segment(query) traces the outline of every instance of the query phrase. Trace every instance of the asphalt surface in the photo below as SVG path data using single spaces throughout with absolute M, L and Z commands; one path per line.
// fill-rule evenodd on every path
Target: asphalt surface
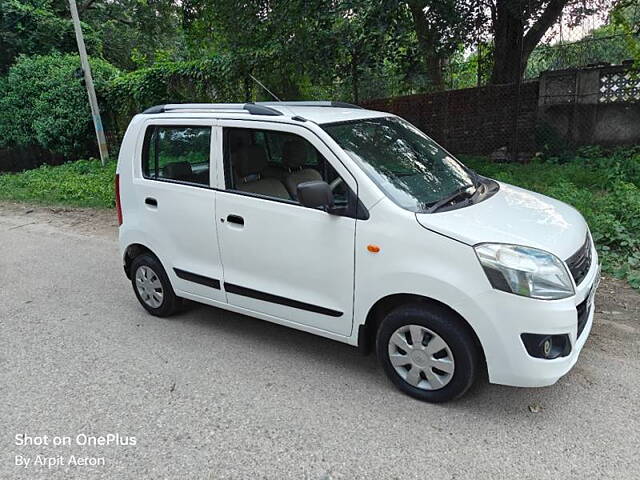
M 551 388 L 519 389 L 478 383 L 462 400 L 444 405 L 431 405 L 408 398 L 394 389 L 372 357 L 363 357 L 352 347 L 218 309 L 190 304 L 185 312 L 167 320 L 151 317 L 139 306 L 121 269 L 111 214 L 35 211 L 0 205 L 0 478 L 269 479 L 366 479 L 597 478 L 640 479 L 640 332 L 637 294 L 618 283 L 604 282 L 598 299 L 611 310 L 599 309 L 594 329 L 576 368 Z M 80 446 L 86 437 L 135 437 L 135 445 Z M 17 445 L 16 435 L 26 435 L 70 440 L 71 445 Z M 38 456 L 61 459 L 65 465 L 33 465 Z M 101 462 L 94 466 L 67 465 L 71 456 Z M 611 306 L 607 299 L 622 289 L 624 295 Z M 31 458 L 30 466 L 16 465 L 16 459 Z

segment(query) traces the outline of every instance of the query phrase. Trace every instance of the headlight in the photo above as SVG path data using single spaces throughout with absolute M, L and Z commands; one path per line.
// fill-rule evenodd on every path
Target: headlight
M 490 282 L 494 288 L 519 295 L 546 300 L 566 298 L 574 294 L 574 288 L 564 263 L 552 254 L 538 249 L 514 245 L 485 243 L 476 246 L 475 251 Z

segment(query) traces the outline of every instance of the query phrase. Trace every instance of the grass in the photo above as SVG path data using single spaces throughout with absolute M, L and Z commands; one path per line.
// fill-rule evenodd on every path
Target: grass
M 589 224 L 601 258 L 605 272 L 627 280 L 633 287 L 640 288 L 640 146 L 606 152 L 596 147 L 588 147 L 569 157 L 540 159 L 526 164 L 493 163 L 482 157 L 462 157 L 463 161 L 483 175 L 554 197 L 576 207 L 584 216 Z M 54 167 L 46 166 L 16 174 L 0 174 L 0 199 L 35 203 L 108 208 L 114 206 L 113 182 L 115 171 L 115 161 L 102 168 L 98 160 L 83 160 Z
M 20 173 L 9 173 L 0 175 L 0 200 L 7 200 L 46 204 L 109 208 L 115 206 L 114 189 L 114 181 L 116 164 L 113 160 L 103 168 L 99 160 L 92 159 L 66 163 L 59 166 L 50 166 L 44 165 L 38 168 Z

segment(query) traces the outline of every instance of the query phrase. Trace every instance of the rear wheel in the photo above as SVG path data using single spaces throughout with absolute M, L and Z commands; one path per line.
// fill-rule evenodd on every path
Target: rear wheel
M 158 259 L 149 253 L 145 253 L 140 255 L 134 259 L 131 265 L 131 270 L 132 274 L 131 279 L 133 288 L 136 296 L 144 308 L 153 315 L 162 317 L 171 315 L 177 311 L 181 303 L 181 299 L 176 296 L 164 269 Z
M 394 310 L 384 318 L 378 331 L 376 345 L 377 355 L 388 377 L 400 390 L 415 398 L 430 402 L 444 402 L 462 396 L 472 385 L 478 371 L 479 355 L 472 336 L 457 317 L 444 309 L 417 304 L 400 307 Z

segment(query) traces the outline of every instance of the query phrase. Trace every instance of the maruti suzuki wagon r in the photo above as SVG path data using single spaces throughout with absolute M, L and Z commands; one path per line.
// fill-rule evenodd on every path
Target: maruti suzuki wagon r
M 125 271 L 142 306 L 152 315 L 169 316 L 187 299 L 284 325 L 376 352 L 386 374 L 401 391 L 424 401 L 441 402 L 463 395 L 483 369 L 492 383 L 525 387 L 551 385 L 572 368 L 591 330 L 600 265 L 586 222 L 575 209 L 556 200 L 476 174 L 415 127 L 397 116 L 336 102 L 281 102 L 236 104 L 180 104 L 155 106 L 132 118 L 119 153 L 116 184 L 120 247 Z

